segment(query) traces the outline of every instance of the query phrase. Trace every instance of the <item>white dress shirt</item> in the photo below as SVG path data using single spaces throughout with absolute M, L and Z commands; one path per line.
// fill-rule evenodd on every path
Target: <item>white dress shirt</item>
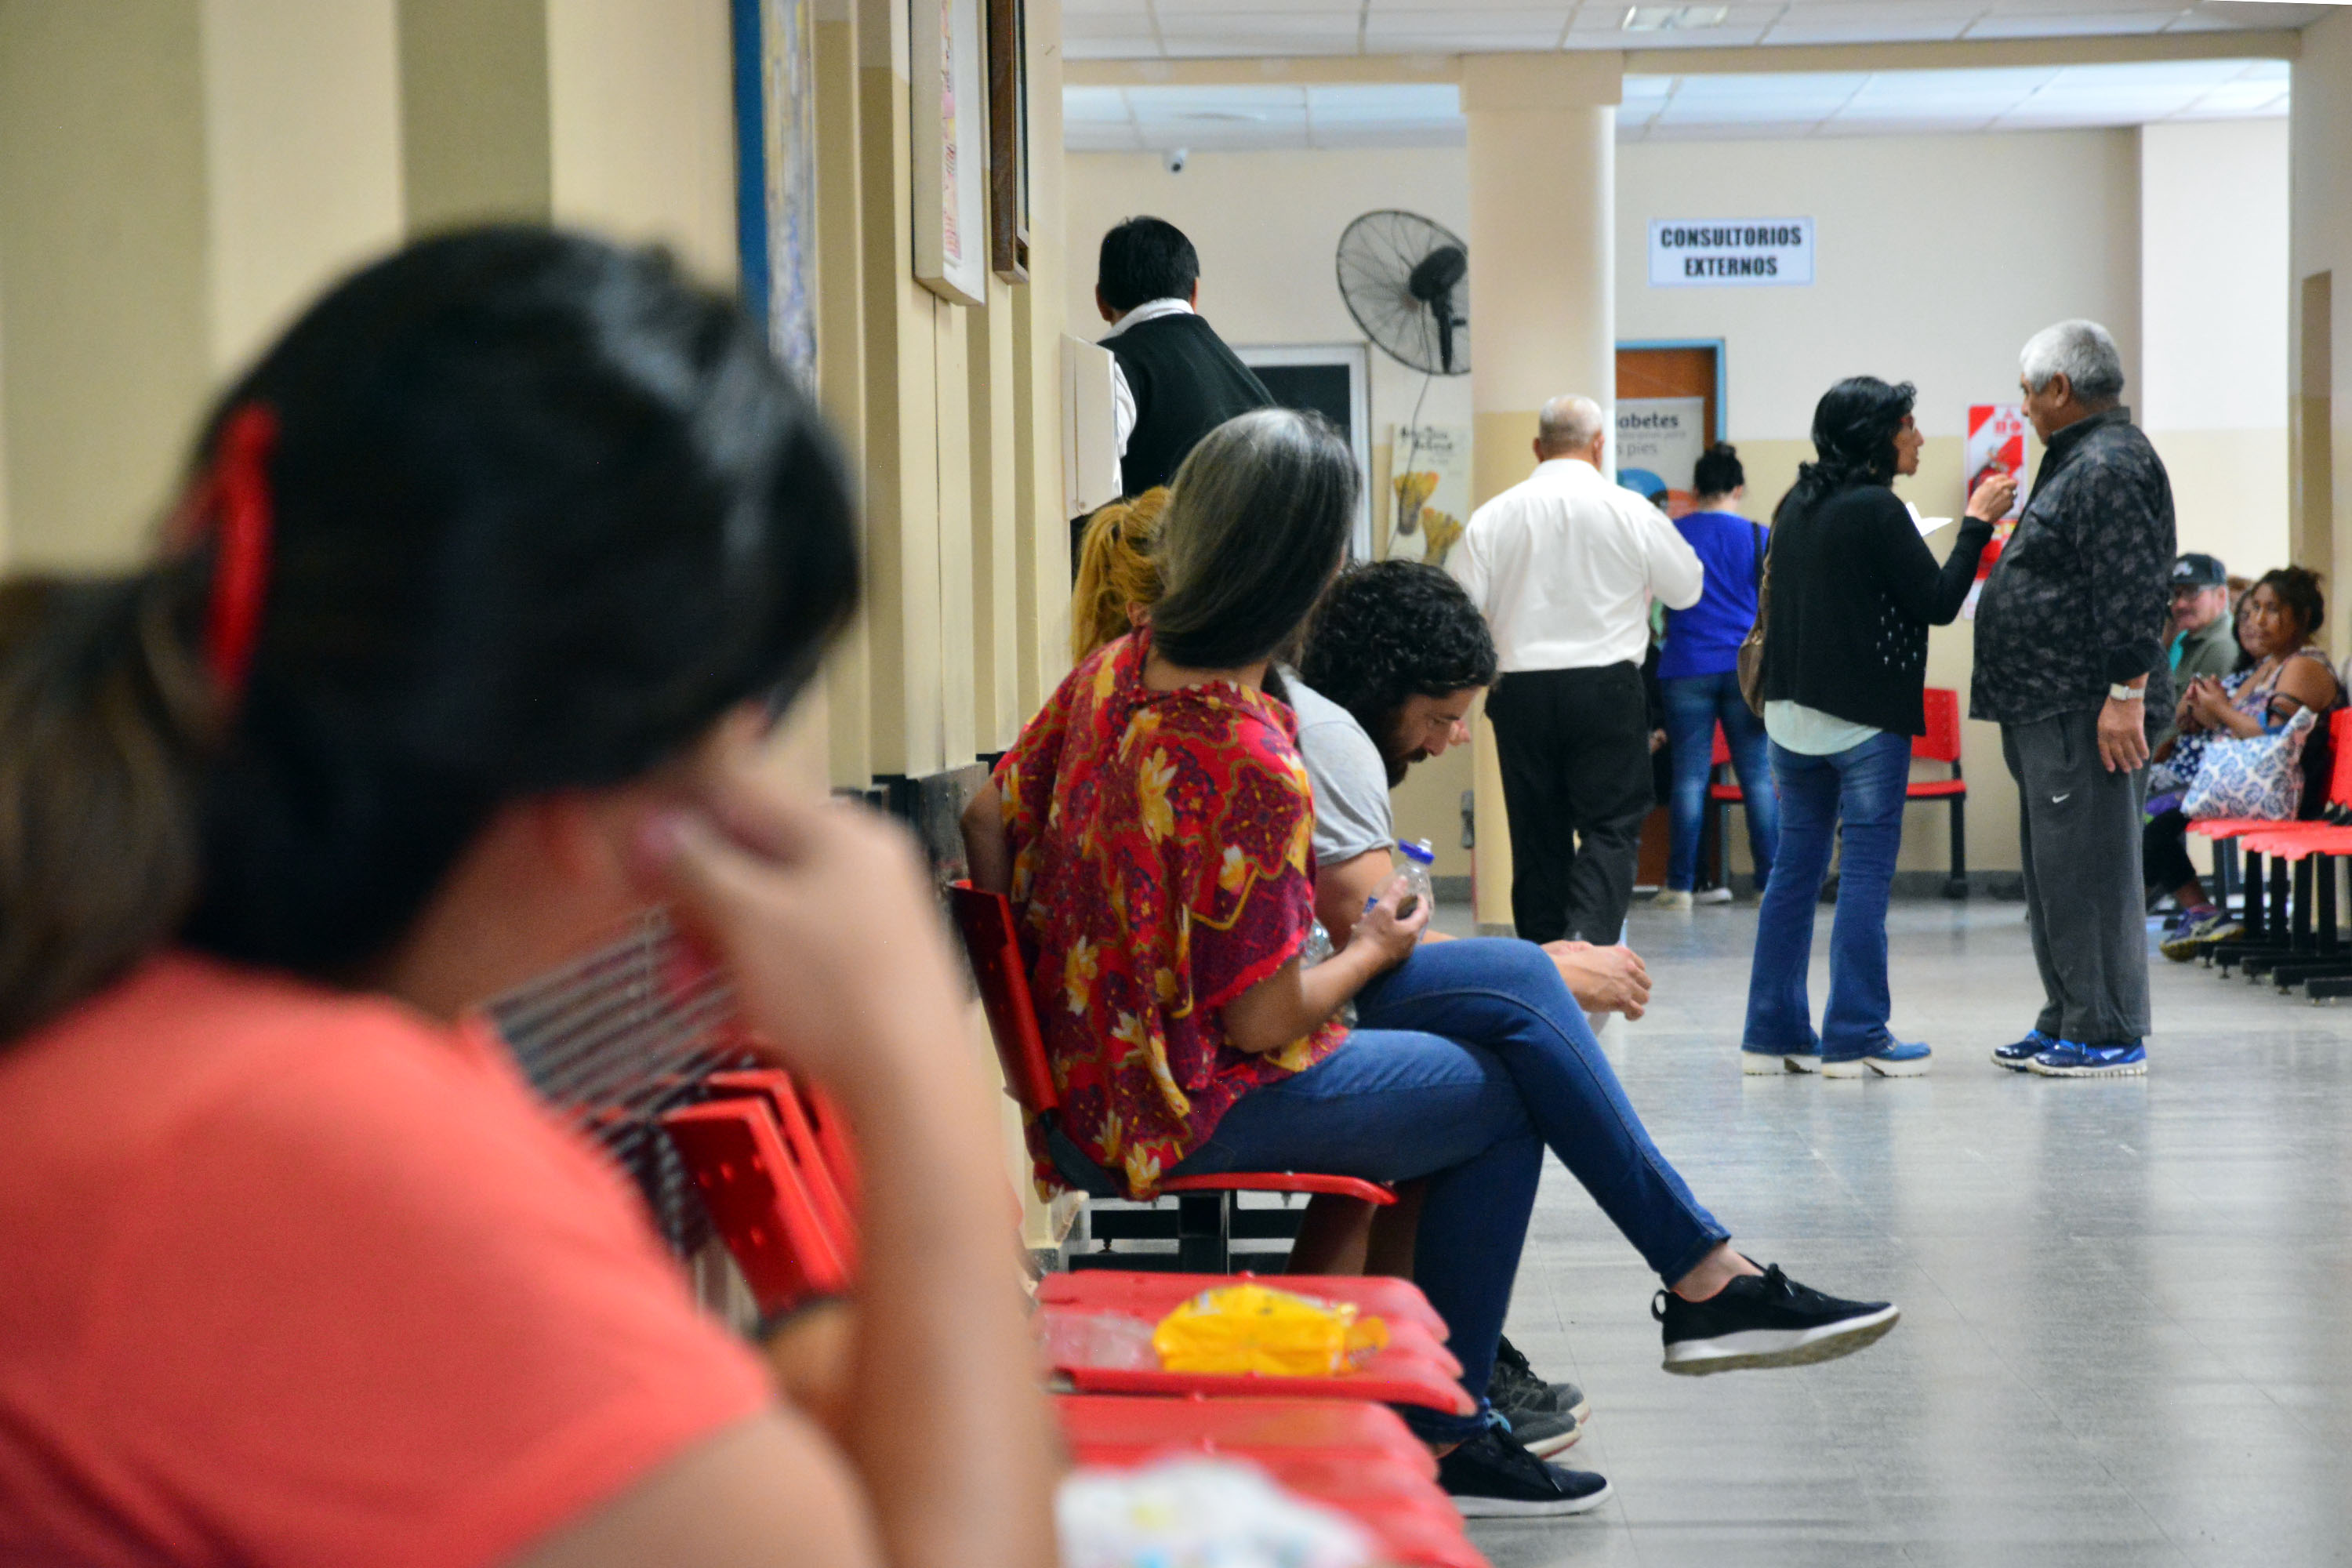
M 1705 571 L 1696 552 L 1664 513 L 1636 493 L 1613 483 L 1582 458 L 1543 460 L 1529 478 L 1475 510 L 1449 559 L 1449 569 L 1485 616 L 1496 645 L 1503 673 L 1642 663 L 1650 639 L 1649 604 L 1654 597 L 1674 609 L 1688 608 L 1700 599 Z
M 1121 315 L 1097 342 L 1106 343 L 1131 327 L 1164 316 L 1196 313 L 1189 300 L 1175 297 L 1165 297 L 1139 304 Z M 1115 427 L 1118 454 L 1123 459 L 1139 416 L 1133 395 L 1119 363 L 1115 358 L 1112 365 Z

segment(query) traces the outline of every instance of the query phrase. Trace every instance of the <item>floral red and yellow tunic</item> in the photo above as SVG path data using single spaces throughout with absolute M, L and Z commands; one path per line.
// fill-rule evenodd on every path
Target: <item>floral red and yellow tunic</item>
M 1153 1194 L 1163 1173 L 1205 1141 L 1228 1109 L 1248 1091 L 1311 1067 L 1346 1041 L 1336 1021 L 1278 1050 L 1255 1055 L 1227 1044 L 1220 1009 L 1298 953 L 1313 924 L 1312 796 L 1289 708 L 1261 691 L 1222 682 L 1163 692 L 1145 687 L 1148 631 L 1111 642 L 1074 670 L 995 769 L 1013 861 L 1012 899 L 1068 1135 L 1140 1198 Z M 1062 1186 L 1034 1126 L 1030 1140 L 1041 1186 Z

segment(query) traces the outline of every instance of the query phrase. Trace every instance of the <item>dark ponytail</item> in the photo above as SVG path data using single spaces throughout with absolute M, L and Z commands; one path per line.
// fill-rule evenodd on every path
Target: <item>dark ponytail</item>
M 1838 491 L 1862 484 L 1892 484 L 1897 459 L 1894 439 L 1915 405 L 1916 387 L 1909 383 L 1891 384 L 1870 375 L 1839 381 L 1817 404 L 1811 434 L 1818 460 L 1800 466 L 1798 480 L 1775 510 L 1775 518 L 1808 514 Z
M 196 821 L 200 768 L 215 726 L 210 689 L 191 647 L 193 572 L 184 564 L 110 580 L 17 579 L 0 590 L 0 1040 L 12 1037 L 115 978 L 173 932 L 190 907 L 200 875 Z
M 858 573 L 847 479 L 810 400 L 786 374 L 738 301 L 684 280 L 666 255 L 530 227 L 493 227 L 429 237 L 360 271 L 313 304 L 218 405 L 196 446 L 182 538 L 164 565 L 111 584 L 20 582 L 0 595 L 0 1039 L 20 1033 L 166 942 L 331 982 L 346 980 L 403 937 L 457 859 L 503 803 L 530 795 L 622 784 L 683 753 L 737 706 L 787 701 L 856 602 Z M 240 552 L 231 501 L 240 492 L 266 517 L 264 550 Z

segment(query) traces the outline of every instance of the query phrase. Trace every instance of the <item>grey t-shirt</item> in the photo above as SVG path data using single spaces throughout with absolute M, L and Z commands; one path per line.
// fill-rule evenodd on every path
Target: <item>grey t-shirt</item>
M 1313 846 L 1318 866 L 1336 866 L 1375 849 L 1391 848 L 1394 838 L 1386 769 L 1376 744 L 1351 713 L 1305 685 L 1295 673 L 1286 668 L 1281 675 L 1299 726 L 1298 746 L 1312 786 L 1315 810 Z

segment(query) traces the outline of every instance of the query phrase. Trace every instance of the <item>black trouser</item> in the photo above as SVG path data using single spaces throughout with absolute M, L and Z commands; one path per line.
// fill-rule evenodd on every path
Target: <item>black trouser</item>
M 1486 712 L 1495 728 L 1514 866 L 1512 909 L 1517 936 L 1538 943 L 1569 937 L 1606 944 L 1618 941 L 1632 892 L 1642 824 L 1654 804 L 1647 710 L 1640 669 L 1629 662 L 1604 667 L 1504 674 L 1487 700 Z
M 2142 830 L 2143 875 L 2150 893 L 2170 894 L 2200 877 L 2185 847 L 2187 820 L 2183 813 L 2175 807 L 2148 819 Z

